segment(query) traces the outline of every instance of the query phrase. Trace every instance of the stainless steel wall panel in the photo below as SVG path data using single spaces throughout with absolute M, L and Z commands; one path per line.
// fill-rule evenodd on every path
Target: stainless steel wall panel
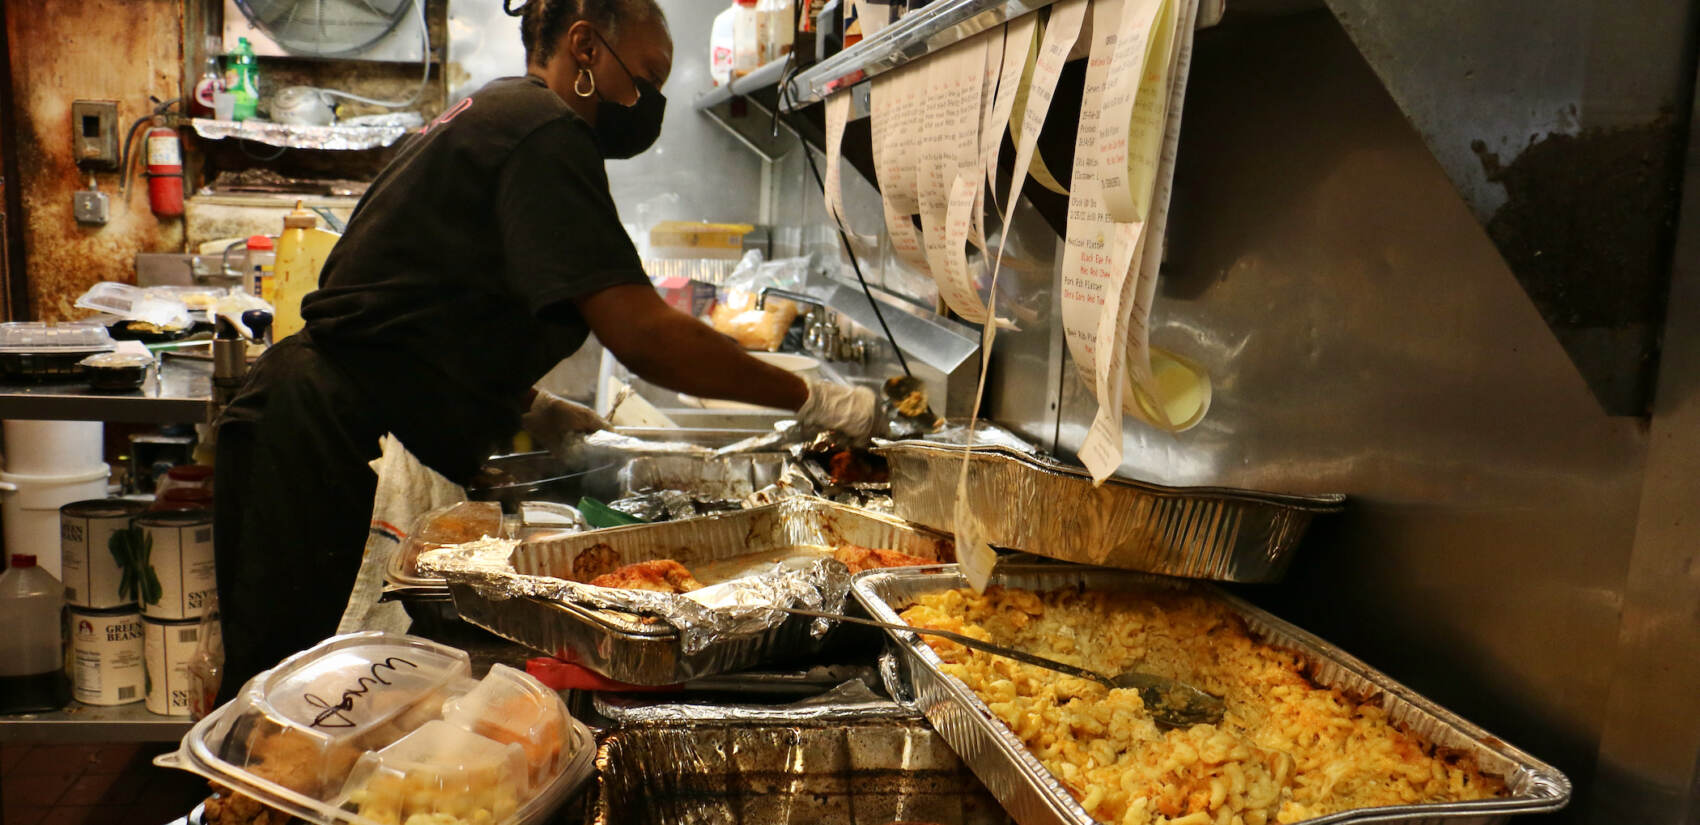
M 1590 777 L 1603 724 L 1647 440 L 1642 421 L 1607 416 L 1440 167 L 1340 27 L 1327 15 L 1309 15 L 1201 33 L 1184 119 L 1173 218 L 1152 340 L 1207 365 L 1215 386 L 1212 411 L 1194 431 L 1169 436 L 1129 422 L 1122 475 L 1165 484 L 1213 484 L 1298 493 L 1345 492 L 1353 499 L 1348 512 L 1315 526 L 1282 586 L 1248 591 L 1284 617 L 1340 644 L 1420 691 L 1499 732 L 1575 777 Z M 1064 369 L 1059 448 L 1077 450 L 1095 409 L 1071 362 Z
M 1693 701 L 1700 688 L 1700 526 L 1694 515 L 1700 498 L 1700 201 L 1700 152 L 1691 130 L 1681 212 L 1665 328 L 1664 346 L 1650 427 L 1649 451 L 1615 657 L 1615 674 L 1606 711 L 1593 820 L 1599 822 L 1700 823 L 1700 704 Z
M 693 109 L 692 101 L 699 92 L 711 86 L 707 40 L 713 19 L 726 6 L 697 0 L 657 0 L 667 17 L 675 42 L 673 71 L 663 91 L 668 97 L 662 134 L 654 148 L 629 160 L 609 161 L 607 167 L 611 190 L 624 223 L 643 232 L 660 220 L 738 221 L 760 223 L 764 175 L 761 160 L 719 126 Z

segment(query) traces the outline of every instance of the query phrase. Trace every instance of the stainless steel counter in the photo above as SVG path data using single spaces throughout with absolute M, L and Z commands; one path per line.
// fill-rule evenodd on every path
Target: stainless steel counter
M 192 724 L 187 717 L 168 717 L 150 713 L 142 702 L 113 707 L 93 706 L 73 701 L 68 708 L 47 713 L 7 715 L 0 716 L 0 744 L 41 743 L 65 744 L 80 743 L 156 742 L 174 742 L 180 740 Z
M 120 393 L 93 392 L 85 383 L 50 383 L 36 384 L 0 383 L 0 419 L 63 420 L 89 420 L 158 423 L 198 422 L 206 418 L 211 399 L 211 363 L 166 356 L 162 360 L 156 375 L 151 375 L 139 390 Z

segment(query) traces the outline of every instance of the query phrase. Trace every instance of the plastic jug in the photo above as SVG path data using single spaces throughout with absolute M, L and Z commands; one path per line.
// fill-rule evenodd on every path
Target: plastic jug
M 733 63 L 733 79 L 743 77 L 761 66 L 762 46 L 760 39 L 761 29 L 759 25 L 760 16 L 757 10 L 757 0 L 737 0 L 733 24 L 733 44 L 734 48 Z
M 725 85 L 731 81 L 734 65 L 734 36 L 735 20 L 738 13 L 738 3 L 733 3 L 715 17 L 712 24 L 710 45 L 711 59 L 711 77 L 714 85 Z
M 16 554 L 11 557 L 11 565 L 0 577 L 0 653 L 0 714 L 58 710 L 69 703 L 69 686 L 65 677 L 62 620 L 64 589 L 60 581 L 38 566 L 34 555 Z
M 284 229 L 276 244 L 276 257 L 271 280 L 272 294 L 261 296 L 276 308 L 272 328 L 272 341 L 278 341 L 302 329 L 301 306 L 302 299 L 317 288 L 321 271 L 332 248 L 340 237 L 337 233 L 318 228 L 316 217 L 298 202 L 294 211 L 284 218 Z

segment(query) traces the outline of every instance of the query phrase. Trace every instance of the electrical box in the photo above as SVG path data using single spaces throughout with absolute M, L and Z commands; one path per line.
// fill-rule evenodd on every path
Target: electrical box
M 71 107 L 73 146 L 73 155 L 79 168 L 86 170 L 117 170 L 120 159 L 117 106 L 117 101 L 75 100 Z
M 90 189 L 73 192 L 73 211 L 75 219 L 78 223 L 93 225 L 104 225 L 109 221 L 110 211 L 110 202 L 107 193 Z

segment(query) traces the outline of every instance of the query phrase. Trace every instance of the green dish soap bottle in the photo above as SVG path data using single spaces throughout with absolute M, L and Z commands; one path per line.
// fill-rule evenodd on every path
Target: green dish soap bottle
M 225 80 L 226 88 L 230 90 L 234 98 L 232 119 L 236 122 L 254 118 L 257 112 L 258 92 L 258 72 L 255 54 L 247 38 L 239 38 L 237 47 L 227 57 L 228 61 Z

